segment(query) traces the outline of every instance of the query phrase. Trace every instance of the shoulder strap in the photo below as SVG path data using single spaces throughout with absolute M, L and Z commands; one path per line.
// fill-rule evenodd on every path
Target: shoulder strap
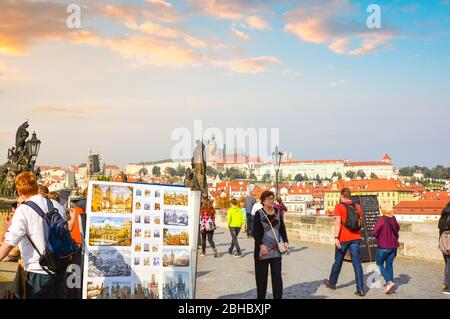
M 48 210 L 49 212 L 53 210 L 54 208 L 54 206 L 51 200 L 47 198 L 46 199 L 48 207 Z
M 31 208 L 44 219 L 45 218 L 45 214 L 44 212 L 35 202 L 31 201 L 27 201 L 27 202 L 23 203 Z
M 267 214 L 265 212 L 264 208 L 261 209 L 269 224 L 269 225 L 271 228 L 275 238 L 278 244 L 280 244 L 279 239 L 278 239 L 273 227 L 269 219 L 268 218 Z
M 394 229 L 391 223 L 389 222 L 388 217 L 384 216 L 382 217 L 385 222 L 388 226 L 394 235 L 398 238 L 398 234 Z
M 45 214 L 43 211 L 35 202 L 31 201 L 28 201 L 24 203 L 27 207 L 28 206 L 34 210 L 38 215 L 44 219 L 45 219 Z M 31 239 L 31 238 L 27 233 L 26 236 L 32 245 L 33 247 L 39 255 L 39 256 L 43 256 L 42 255 L 39 251 L 34 243 Z

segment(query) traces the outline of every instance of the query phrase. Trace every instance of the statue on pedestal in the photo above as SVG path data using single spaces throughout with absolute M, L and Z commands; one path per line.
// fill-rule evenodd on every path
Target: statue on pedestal
M 192 159 L 191 160 L 191 168 L 187 168 L 185 174 L 185 180 L 184 182 L 185 186 L 189 187 L 193 190 L 202 192 L 202 198 L 208 198 L 206 168 L 205 149 L 205 145 L 201 141 L 197 140 L 196 143 L 197 144 L 194 150 Z
M 30 135 L 28 131 L 29 125 L 27 121 L 18 128 L 16 135 L 15 146 L 8 149 L 7 164 L 0 166 L 0 195 L 8 197 L 13 197 L 16 195 L 15 184 L 15 179 L 18 174 L 24 171 L 32 171 L 33 169 L 31 162 L 32 158 L 27 144 L 27 140 Z M 36 171 L 37 175 L 39 178 L 39 171 Z

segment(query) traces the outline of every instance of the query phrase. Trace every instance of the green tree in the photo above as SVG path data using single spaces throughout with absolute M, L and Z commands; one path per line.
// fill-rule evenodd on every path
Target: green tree
M 303 181 L 303 176 L 301 174 L 297 174 L 294 178 L 294 180 L 298 182 Z
M 370 176 L 371 179 L 376 179 L 379 177 L 374 173 L 372 172 Z
M 262 176 L 262 181 L 266 182 L 270 181 L 270 174 L 267 173 Z
M 185 167 L 180 164 L 179 165 L 176 170 L 176 176 L 183 177 L 185 175 L 186 169 Z
M 358 173 L 357 171 L 356 176 L 362 178 L 362 179 L 366 178 L 366 175 L 364 171 L 362 170 L 358 170 Z
M 172 177 L 176 176 L 177 170 L 175 168 L 171 167 L 166 167 L 164 172 L 166 176 L 168 176 Z
M 161 168 L 158 166 L 154 166 L 152 169 L 152 175 L 158 177 L 162 176 L 161 175 Z
M 206 174 L 209 176 L 217 176 L 218 174 L 217 170 L 216 170 L 210 166 L 207 166 L 206 169 Z
M 251 173 L 249 177 L 249 179 L 254 180 L 258 179 L 257 178 L 255 174 L 253 173 Z
M 247 177 L 245 173 L 236 168 L 232 167 L 233 168 L 227 168 L 225 172 L 225 177 L 231 180 L 241 179 L 245 179 Z
M 354 171 L 347 171 L 345 174 L 346 177 L 352 179 L 354 179 L 356 174 L 355 173 Z

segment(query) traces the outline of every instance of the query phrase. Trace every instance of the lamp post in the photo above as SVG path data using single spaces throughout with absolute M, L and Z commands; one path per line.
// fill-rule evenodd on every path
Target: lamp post
M 34 172 L 34 168 L 40 148 L 41 142 L 37 137 L 35 131 L 34 133 L 33 131 L 32 138 L 26 141 L 26 143 L 30 158 L 30 168 L 32 172 Z
M 283 155 L 284 154 L 280 152 L 278 148 L 278 146 L 277 145 L 273 153 L 272 154 L 274 166 L 276 177 L 276 196 L 275 200 L 277 200 L 278 196 L 278 179 L 280 167 L 281 159 Z

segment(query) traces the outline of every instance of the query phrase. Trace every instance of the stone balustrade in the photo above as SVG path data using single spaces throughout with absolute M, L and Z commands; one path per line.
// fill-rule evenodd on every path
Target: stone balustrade
M 434 262 L 443 262 L 443 258 L 438 246 L 439 232 L 438 234 L 437 222 L 399 222 L 401 227 L 399 240 L 400 244 L 398 256 L 413 258 L 425 261 Z M 331 245 L 334 245 L 334 237 L 335 231 L 334 218 L 325 216 L 304 216 L 294 213 L 287 213 L 285 216 L 285 222 L 289 238 L 309 242 L 313 242 Z M 226 227 L 227 219 L 225 210 L 218 210 L 216 220 L 218 226 Z

